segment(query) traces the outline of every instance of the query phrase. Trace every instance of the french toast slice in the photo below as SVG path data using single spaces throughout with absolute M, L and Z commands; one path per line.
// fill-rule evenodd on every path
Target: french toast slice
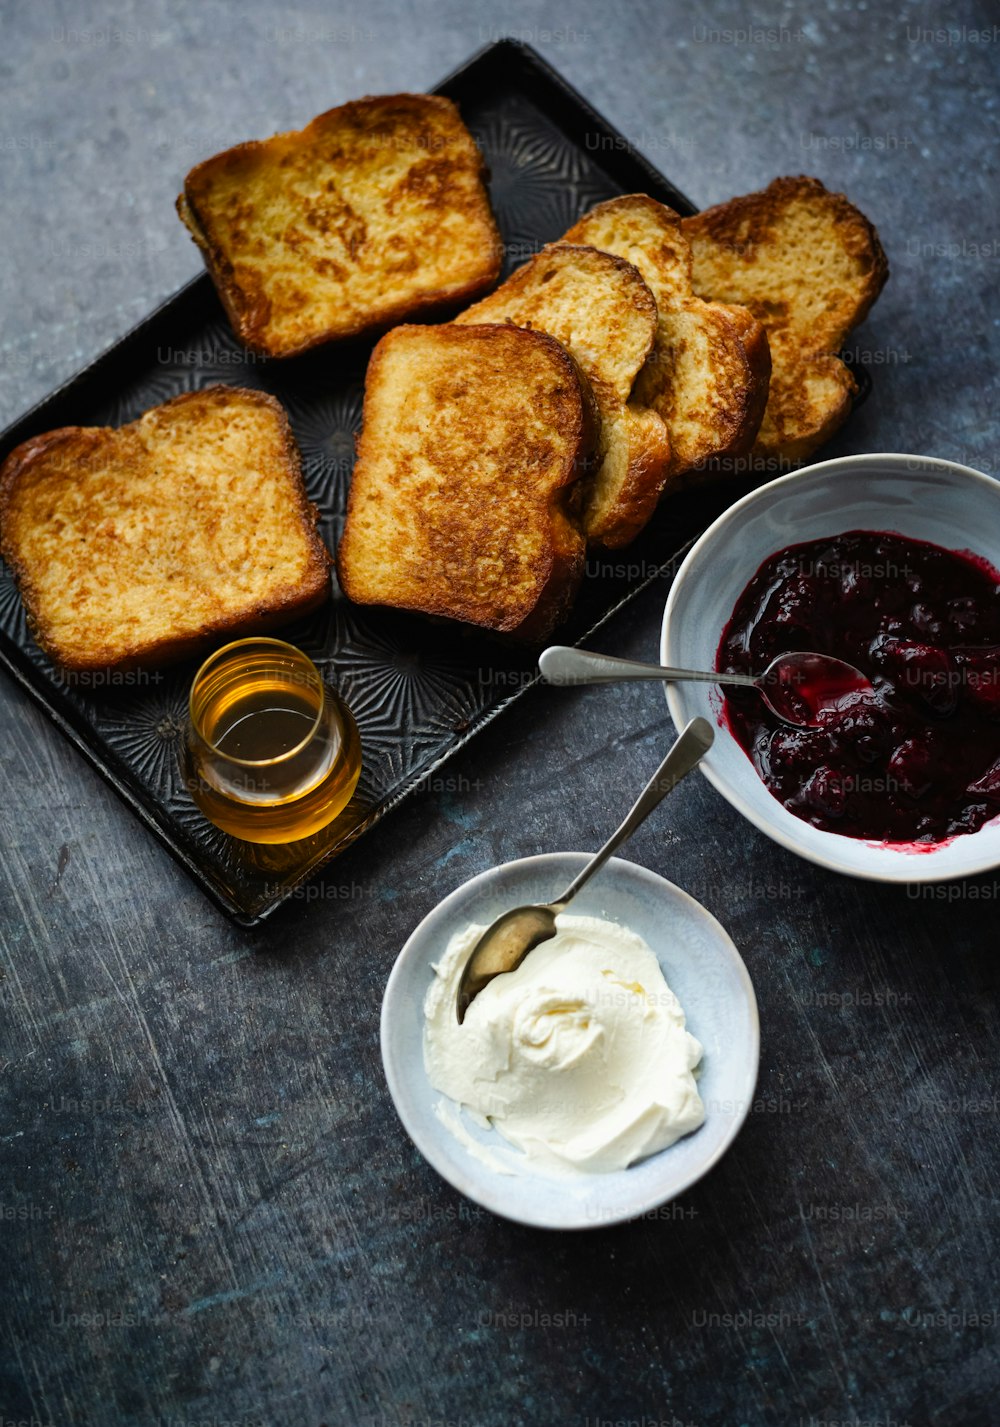
M 636 378 L 652 348 L 657 319 L 655 298 L 637 268 L 630 262 L 590 246 L 562 243 L 548 245 L 497 289 L 454 319 L 460 324 L 504 323 L 550 334 L 571 354 L 589 383 L 600 418 L 599 449 L 583 495 L 583 525 L 590 543 L 615 548 L 630 542 L 652 515 L 667 475 L 670 444 L 663 419 L 630 396 Z
M 687 475 L 710 464 L 745 455 L 754 442 L 767 399 L 770 359 L 765 329 L 748 310 L 705 301 L 693 292 L 691 251 L 677 214 L 646 194 L 631 194 L 602 202 L 585 214 L 564 236 L 565 242 L 587 244 L 626 259 L 640 271 L 656 301 L 658 316 L 655 344 L 636 382 L 633 399 L 653 409 L 667 425 L 671 451 L 670 486 L 688 484 Z
M 390 606 L 458 620 L 529 640 L 542 640 L 568 611 L 583 572 L 586 544 L 576 511 L 578 482 L 595 436 L 586 391 L 572 358 L 550 336 L 509 325 L 397 326 L 376 344 L 366 375 L 363 422 L 336 567 L 344 593 L 356 603 Z
M 438 95 L 400 94 L 355 100 L 318 116 L 303 129 L 236 146 L 198 164 L 187 175 L 177 210 L 200 248 L 236 334 L 251 350 L 284 358 L 325 342 L 349 337 L 470 299 L 497 280 L 502 256 L 501 240 L 488 202 L 483 158 L 453 102 Z
M 829 438 L 848 416 L 857 385 L 849 369 L 836 356 L 850 331 L 865 319 L 889 275 L 888 264 L 874 226 L 844 195 L 830 192 L 815 177 L 776 178 L 765 190 L 733 199 L 682 221 L 692 249 L 695 291 L 706 297 L 747 307 L 766 327 L 771 350 L 772 372 L 767 406 L 752 454 L 779 466 L 804 460 Z
M 330 558 L 315 529 L 317 513 L 305 495 L 298 452 L 285 413 L 278 400 L 261 392 L 219 385 L 180 395 L 120 428 L 65 427 L 30 439 L 12 451 L 0 468 L 0 551 L 15 575 L 37 643 L 59 664 L 75 672 L 179 661 L 229 637 L 270 629 L 320 605 L 330 590 Z

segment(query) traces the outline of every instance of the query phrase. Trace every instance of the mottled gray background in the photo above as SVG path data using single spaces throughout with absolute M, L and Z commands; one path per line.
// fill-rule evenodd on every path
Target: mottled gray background
M 0 1416 L 49 1424 L 427 1424 L 770 1423 L 889 1422 L 977 1427 L 996 1421 L 998 1280 L 996 1264 L 996 878 L 958 885 L 951 903 L 827 876 L 764 841 L 699 779 L 686 783 L 633 840 L 628 855 L 700 896 L 741 946 L 758 990 L 764 1035 L 759 1099 L 735 1148 L 710 1177 L 658 1219 L 581 1238 L 527 1232 L 478 1212 L 441 1183 L 407 1142 L 387 1098 L 376 1045 L 380 994 L 398 946 L 441 895 L 492 863 L 545 848 L 596 846 L 653 767 L 670 733 L 658 689 L 533 693 L 449 766 L 447 785 L 413 800 L 257 935 L 232 928 L 24 698 L 0 683 L 0 802 L 5 826 L 0 885 L 0 1278 L 3 1315 Z M 737 4 L 640 3 L 553 5 L 459 3 L 338 6 L 200 3 L 93 6 L 0 2 L 0 423 L 5 424 L 108 345 L 200 268 L 172 206 L 186 169 L 224 145 L 279 130 L 360 93 L 429 87 L 481 45 L 505 32 L 529 41 L 699 205 L 805 170 L 846 191 L 879 226 L 893 278 L 855 347 L 873 374 L 874 396 L 827 451 L 926 451 L 997 472 L 998 12 L 991 4 L 763 5 L 749 22 Z M 651 590 L 603 633 L 603 647 L 652 656 L 663 592 Z

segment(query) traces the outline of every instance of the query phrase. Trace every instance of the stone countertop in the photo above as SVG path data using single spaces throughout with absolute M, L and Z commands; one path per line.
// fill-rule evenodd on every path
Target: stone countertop
M 689 779 L 631 841 L 626 855 L 690 890 L 724 923 L 743 953 L 757 989 L 764 1041 L 757 1101 L 734 1148 L 704 1182 L 649 1220 L 580 1237 L 523 1230 L 478 1210 L 444 1184 L 409 1144 L 387 1096 L 377 1047 L 380 995 L 399 945 L 441 895 L 491 864 L 544 849 L 597 846 L 656 764 L 670 731 L 658 688 L 532 692 L 446 766 L 445 777 L 409 802 L 255 933 L 226 922 L 27 699 L 5 678 L 0 685 L 0 798 L 5 825 L 0 893 L 1 1251 L 5 1289 L 0 1376 L 1 1416 L 63 1427 L 188 1424 L 505 1427 L 509 1424 L 898 1424 L 975 1427 L 992 1422 L 998 1387 L 996 913 L 1000 884 L 992 875 L 940 889 L 885 888 L 828 875 L 764 840 L 700 779 Z M 200 269 L 171 205 L 191 163 L 235 141 L 293 126 L 349 96 L 430 87 L 480 46 L 506 33 L 528 41 L 699 205 L 805 170 L 848 194 L 879 227 L 893 278 L 854 345 L 875 392 L 826 452 L 922 451 L 998 472 L 997 14 L 989 4 L 848 4 L 832 0 L 806 17 L 771 0 L 749 20 L 734 3 L 569 4 L 540 22 L 534 5 L 367 3 L 359 14 L 322 5 L 126 3 L 97 17 L 64 0 L 0 4 L 0 249 L 0 424 L 14 420 Z M 599 646 L 643 658 L 655 653 L 663 592 L 653 587 L 603 631 Z

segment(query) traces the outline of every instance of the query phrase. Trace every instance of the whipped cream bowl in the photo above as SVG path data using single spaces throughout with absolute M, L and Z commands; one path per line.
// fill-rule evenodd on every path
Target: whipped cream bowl
M 486 871 L 451 893 L 418 925 L 401 952 L 386 987 L 381 1022 L 382 1056 L 389 1089 L 405 1129 L 426 1159 L 455 1188 L 502 1217 L 538 1227 L 572 1229 L 607 1226 L 650 1212 L 686 1190 L 714 1165 L 734 1139 L 752 1103 L 760 1049 L 756 1001 L 746 968 L 723 928 L 697 902 L 650 870 L 614 858 L 565 918 L 567 959 L 579 951 L 582 965 L 564 967 L 583 1003 L 588 974 L 602 974 L 593 958 L 609 936 L 626 975 L 597 1002 L 596 1017 L 574 1006 L 545 1004 L 545 958 L 531 971 L 532 951 L 521 968 L 529 989 L 518 994 L 514 972 L 497 978 L 495 995 L 527 1052 L 528 1078 L 498 1075 L 484 1047 L 503 1030 L 503 1017 L 483 1033 L 489 1002 L 483 1007 L 479 1032 L 467 1040 L 468 1055 L 483 1054 L 480 1111 L 465 1109 L 432 1082 L 424 1052 L 430 1023 L 449 1040 L 452 1024 L 436 1013 L 447 1001 L 447 953 L 460 958 L 461 937 L 519 902 L 549 898 L 587 859 L 581 852 L 530 857 Z M 629 1056 L 628 1019 L 635 1016 L 635 973 L 641 976 L 648 1005 L 639 1058 Z M 470 1083 L 452 1046 L 444 1054 L 448 1088 Z M 551 1110 L 562 1138 L 557 1154 L 538 1140 L 552 1128 Z M 662 1058 L 651 1085 L 642 1072 L 653 1046 Z M 601 1035 L 616 1043 L 605 1077 Z M 557 1009 L 561 1014 L 540 1032 L 538 1019 Z
M 500 1173 L 539 1172 L 570 1175 L 629 1168 L 702 1126 L 704 1112 L 695 1077 L 704 1049 L 686 1029 L 684 1009 L 666 983 L 655 954 L 636 933 L 608 920 L 560 913 L 555 937 L 533 949 L 518 967 L 492 980 L 479 995 L 461 1023 L 455 1014 L 456 984 L 482 929 L 475 925 L 453 937 L 435 968 L 436 975 L 425 1000 L 424 1064 L 432 1086 L 445 1097 L 437 1106 L 438 1118 Z M 461 1122 L 459 1107 L 485 1128 L 496 1127 L 517 1153 L 489 1152 L 469 1140 Z

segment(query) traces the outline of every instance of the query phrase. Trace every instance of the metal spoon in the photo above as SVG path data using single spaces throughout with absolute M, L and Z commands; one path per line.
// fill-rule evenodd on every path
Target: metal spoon
M 825 713 L 837 708 L 848 695 L 872 695 L 873 687 L 864 674 L 844 661 L 815 652 L 791 652 L 778 655 L 759 676 L 699 671 L 650 665 L 565 646 L 551 646 L 539 656 L 539 669 L 548 683 L 559 685 L 602 684 L 628 680 L 694 681 L 755 688 L 773 713 L 789 724 L 806 727 L 819 726 Z
M 465 965 L 457 993 L 457 1018 L 461 1024 L 473 999 L 496 975 L 515 970 L 533 948 L 556 935 L 555 918 L 668 793 L 700 760 L 712 745 L 714 734 L 712 727 L 704 718 L 696 717 L 689 722 L 620 826 L 571 883 L 562 896 L 550 904 L 522 906 L 502 914 L 481 936 Z

